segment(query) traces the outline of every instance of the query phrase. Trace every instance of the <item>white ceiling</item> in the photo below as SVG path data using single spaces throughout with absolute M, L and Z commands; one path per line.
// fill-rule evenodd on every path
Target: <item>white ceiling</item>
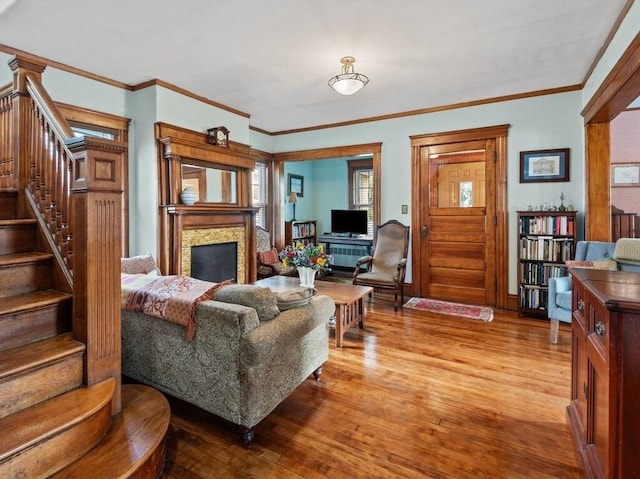
M 250 125 L 272 132 L 329 124 L 582 83 L 592 63 L 627 0 L 325 0 L 316 2 L 293 0 L 0 0 L 0 43 L 133 86 L 156 78 L 251 115 Z M 340 57 L 347 55 L 356 56 L 355 70 L 368 76 L 371 82 L 354 96 L 341 96 L 327 86 L 328 78 L 340 72 Z

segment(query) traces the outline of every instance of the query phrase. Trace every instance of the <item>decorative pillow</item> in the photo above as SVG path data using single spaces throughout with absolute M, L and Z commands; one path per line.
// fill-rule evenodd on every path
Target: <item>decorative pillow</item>
M 274 264 L 280 262 L 277 250 L 274 248 L 269 251 L 258 252 L 258 257 L 259 261 L 264 264 Z
M 270 321 L 280 314 L 277 303 L 275 294 L 269 288 L 252 285 L 240 285 L 235 284 L 228 285 L 217 290 L 213 295 L 212 299 L 216 301 L 238 304 L 253 308 L 256 310 L 260 321 Z
M 276 293 L 277 305 L 280 311 L 283 311 L 301 306 L 306 305 L 317 291 L 311 288 L 303 288 L 302 287 L 294 289 Z
M 603 270 L 610 270 L 614 271 L 617 270 L 617 262 L 614 260 L 585 261 L 573 260 L 568 260 L 564 262 L 568 268 L 600 269 Z
M 151 253 L 146 253 L 148 254 L 136 256 L 129 258 L 121 258 L 121 272 L 129 274 L 142 274 L 159 275 L 160 271 Z

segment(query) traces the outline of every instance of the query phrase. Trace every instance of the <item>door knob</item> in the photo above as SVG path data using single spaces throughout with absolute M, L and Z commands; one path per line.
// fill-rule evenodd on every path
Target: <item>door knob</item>
M 426 225 L 423 225 L 421 229 L 422 234 L 422 238 L 426 238 L 428 234 L 428 229 Z

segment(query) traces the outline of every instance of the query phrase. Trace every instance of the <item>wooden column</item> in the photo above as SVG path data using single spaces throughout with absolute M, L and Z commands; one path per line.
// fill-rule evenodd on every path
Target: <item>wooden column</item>
M 610 160 L 609 156 L 610 146 L 610 123 L 589 123 L 585 128 L 586 155 L 585 166 L 586 202 L 584 219 L 585 223 L 585 239 L 592 241 L 602 241 L 607 242 L 611 241 L 610 179 Z
M 74 288 L 73 323 L 74 338 L 86 344 L 85 364 L 85 383 L 91 385 L 113 376 L 118 383 L 118 389 L 112 405 L 113 413 L 120 412 L 121 348 L 120 263 L 122 219 L 121 212 L 122 178 L 120 165 L 127 150 L 125 144 L 99 138 L 81 137 L 68 140 L 67 145 L 73 154 L 71 194 L 71 216 L 74 227 L 74 245 L 73 266 Z
M 8 63 L 14 74 L 13 83 L 13 131 L 12 144 L 14 169 L 13 174 L 13 184 L 19 193 L 16 208 L 16 218 L 26 218 L 28 209 L 24 194 L 24 190 L 29 182 L 31 171 L 30 127 L 29 129 L 31 101 L 27 91 L 27 82 L 26 75 L 30 74 L 39 81 L 46 65 L 17 56 Z

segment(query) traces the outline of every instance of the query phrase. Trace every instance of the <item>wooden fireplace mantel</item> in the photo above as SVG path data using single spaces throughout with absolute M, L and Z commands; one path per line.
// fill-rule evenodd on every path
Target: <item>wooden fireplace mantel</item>
M 249 154 L 250 148 L 246 145 L 231 142 L 228 148 L 208 144 L 207 134 L 157 122 L 156 129 L 160 207 L 159 266 L 163 274 L 184 274 L 183 262 L 185 237 L 190 242 L 202 236 L 204 242 L 212 238 L 214 243 L 230 236 L 240 243 L 238 270 L 238 280 L 247 283 L 256 281 L 255 218 L 258 208 L 252 207 L 251 180 L 256 158 Z M 236 198 L 234 203 L 220 203 L 198 202 L 193 205 L 180 204 L 180 193 L 183 189 L 182 178 L 182 168 L 184 164 L 211 167 L 236 172 Z
M 160 267 L 164 274 L 185 274 L 183 266 L 183 246 L 185 242 L 185 238 L 189 233 L 206 238 L 213 236 L 218 238 L 229 238 L 242 244 L 241 250 L 243 258 L 239 258 L 239 282 L 250 283 L 256 280 L 256 274 L 255 215 L 258 209 L 253 207 L 219 207 L 207 205 L 169 205 L 161 207 L 163 223 L 160 228 L 163 233 L 162 244 L 170 245 L 170 249 L 163 251 L 160 256 Z M 209 239 L 200 244 L 207 244 L 213 241 Z M 220 239 L 212 242 L 227 241 Z

